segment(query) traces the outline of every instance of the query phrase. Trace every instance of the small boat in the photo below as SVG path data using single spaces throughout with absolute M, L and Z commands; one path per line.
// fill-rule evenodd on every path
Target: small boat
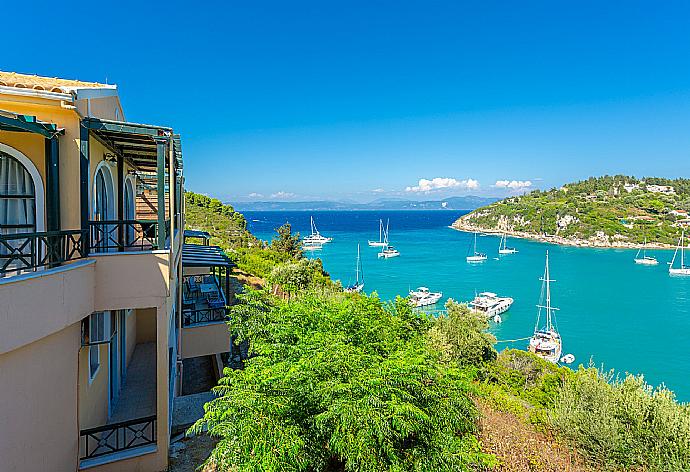
M 684 244 L 684 230 L 683 230 L 677 247 L 671 262 L 669 266 L 669 274 L 672 275 L 686 276 L 690 276 L 690 266 L 685 264 L 684 252 L 686 247 Z M 675 268 L 673 267 L 679 250 L 680 250 L 680 268 Z
M 309 251 L 309 252 L 321 250 L 323 248 L 322 244 L 311 242 L 304 242 L 302 245 L 302 250 L 305 251 Z
M 542 282 L 542 298 L 538 306 L 537 320 L 534 333 L 529 342 L 528 350 L 533 353 L 552 363 L 558 363 L 562 350 L 562 340 L 553 323 L 554 313 L 557 309 L 551 306 L 551 296 L 550 283 L 554 281 L 550 279 L 548 254 L 547 250 L 546 257 L 546 262 L 544 276 L 540 279 Z M 540 328 L 539 326 L 542 308 L 546 313 L 545 325 Z
M 349 286 L 344 288 L 345 293 L 358 293 L 362 291 L 364 287 L 364 280 L 363 269 L 361 264 L 360 253 L 360 247 L 358 243 L 357 253 L 356 268 L 356 279 L 355 283 Z
M 509 297 L 499 297 L 496 293 L 490 292 L 482 292 L 475 296 L 475 297 L 468 305 L 471 311 L 485 315 L 488 319 L 493 319 L 497 316 L 505 312 L 512 306 L 514 299 Z
M 519 251 L 515 248 L 507 246 L 507 233 L 503 233 L 499 244 L 499 248 L 498 253 L 502 255 L 513 254 L 517 253 Z
M 384 247 L 386 244 L 388 229 L 388 225 L 389 221 L 387 222 L 386 229 L 384 229 L 382 219 L 380 219 L 379 230 L 379 241 L 373 241 L 369 240 L 367 244 L 371 247 Z
M 635 257 L 634 262 L 641 265 L 658 265 L 658 260 L 654 257 L 646 255 L 647 240 L 645 236 L 644 244 L 643 248 L 639 249 Z M 640 252 L 642 252 L 642 257 L 640 257 Z
M 501 316 L 497 314 L 493 317 L 493 321 L 498 324 L 502 322 L 502 320 Z
M 472 254 L 466 257 L 466 261 L 470 263 L 479 263 L 484 262 L 487 258 L 486 254 L 477 252 L 477 234 L 475 231 L 474 238 L 474 244 Z
M 325 237 L 320 234 L 315 224 L 314 220 L 312 215 L 311 220 L 311 234 L 303 239 L 303 244 L 314 245 L 322 245 L 330 242 L 334 239 Z
M 378 255 L 379 258 L 391 258 L 400 256 L 400 252 L 391 245 L 386 245 Z
M 575 360 L 575 356 L 572 354 L 567 354 L 561 358 L 560 361 L 565 364 L 572 364 Z
M 422 307 L 436 304 L 442 297 L 442 292 L 432 292 L 426 287 L 420 287 L 415 290 L 412 290 L 409 292 L 410 302 L 414 307 Z

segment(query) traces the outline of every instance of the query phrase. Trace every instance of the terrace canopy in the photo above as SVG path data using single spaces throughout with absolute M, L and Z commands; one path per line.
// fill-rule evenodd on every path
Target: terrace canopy
M 220 247 L 207 245 L 184 244 L 182 251 L 182 263 L 183 267 L 195 267 L 200 268 L 209 267 L 209 272 L 218 277 L 219 281 L 224 275 L 225 289 L 226 296 L 229 292 L 229 272 L 235 265 L 227 256 Z

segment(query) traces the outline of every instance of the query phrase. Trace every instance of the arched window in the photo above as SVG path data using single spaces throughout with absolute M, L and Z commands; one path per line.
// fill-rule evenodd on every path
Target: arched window
M 135 220 L 135 204 L 134 177 L 128 177 L 125 179 L 123 192 L 124 214 L 123 216 L 124 220 L 131 221 Z M 125 224 L 126 231 L 125 233 L 126 239 L 125 243 L 127 247 L 131 245 L 135 242 L 135 227 L 131 224 Z
M 0 235 L 32 232 L 36 232 L 36 189 L 31 175 L 21 162 L 5 152 L 0 151 Z
M 104 161 L 97 169 L 94 177 L 92 202 L 92 245 L 97 252 L 105 252 L 116 248 L 118 243 L 117 232 L 117 226 L 111 222 L 115 219 L 114 189 L 112 176 L 106 163 Z M 110 222 L 108 223 L 98 223 L 100 222 Z

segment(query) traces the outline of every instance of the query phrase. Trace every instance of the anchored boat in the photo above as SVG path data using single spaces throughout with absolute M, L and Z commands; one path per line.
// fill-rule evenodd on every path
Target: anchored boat
M 486 254 L 477 251 L 477 234 L 475 231 L 474 236 L 474 241 L 473 250 L 471 254 L 466 257 L 466 261 L 470 263 L 479 263 L 484 262 L 487 258 Z
M 426 287 L 420 287 L 415 290 L 409 292 L 410 302 L 414 307 L 422 307 L 436 304 L 442 297 L 442 292 L 432 292 Z
M 501 238 L 501 240 L 499 244 L 499 248 L 498 253 L 501 255 L 514 254 L 518 252 L 516 248 L 507 246 L 507 233 L 504 232 Z
M 355 283 L 345 288 L 344 291 L 348 293 L 358 293 L 362 291 L 364 287 L 364 281 L 363 268 L 361 264 L 360 253 L 360 247 L 358 243 L 357 249 L 356 272 L 356 279 Z
M 388 229 L 389 220 L 388 219 L 386 227 L 384 230 L 382 219 L 380 219 L 379 230 L 379 241 L 373 241 L 369 240 L 367 244 L 371 247 L 384 247 L 386 244 Z
M 529 342 L 528 350 L 550 362 L 554 363 L 558 363 L 562 350 L 562 340 L 553 322 L 554 315 L 552 314 L 558 309 L 551 306 L 551 298 L 550 283 L 554 281 L 550 279 L 548 252 L 547 250 L 544 276 L 540 279 L 542 282 L 542 293 L 538 309 L 537 320 L 534 333 Z M 544 326 L 539 327 L 542 309 L 545 310 L 545 316 L 546 318 Z
M 391 258 L 400 256 L 400 252 L 391 245 L 389 243 L 389 237 L 388 224 L 386 230 L 384 234 L 384 242 L 383 249 L 378 254 L 378 258 Z
M 311 220 L 311 234 L 303 239 L 303 244 L 312 246 L 317 245 L 322 245 L 330 242 L 334 239 L 322 236 L 319 232 L 315 224 L 314 220 L 312 215 Z
M 515 299 L 508 297 L 499 297 L 496 293 L 490 292 L 482 292 L 475 296 L 475 298 L 468 304 L 471 311 L 485 315 L 487 318 L 494 319 L 499 315 L 507 311 L 512 305 Z
M 643 248 L 639 249 L 635 257 L 634 262 L 641 265 L 657 265 L 658 261 L 655 257 L 647 256 L 646 252 L 647 240 L 645 236 L 644 244 Z M 639 256 L 642 251 L 642 257 Z
M 669 266 L 669 274 L 671 275 L 690 276 L 690 266 L 686 265 L 684 255 L 685 249 L 686 247 L 684 243 L 684 230 L 683 230 L 677 247 L 671 262 Z M 674 268 L 674 264 L 679 250 L 680 252 L 680 268 Z

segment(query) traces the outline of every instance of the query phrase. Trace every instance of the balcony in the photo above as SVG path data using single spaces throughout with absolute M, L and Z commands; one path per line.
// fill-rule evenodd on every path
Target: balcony
M 109 221 L 89 221 L 90 232 L 89 247 L 91 252 L 96 253 L 136 251 L 146 251 L 169 248 L 170 239 L 169 234 L 170 225 L 168 220 L 165 225 L 162 236 L 159 232 L 158 222 L 154 220 L 113 220 Z M 164 242 L 162 248 L 160 242 Z
M 90 244 L 87 235 L 80 230 L 67 230 L 63 231 L 23 233 L 8 235 L 0 235 L 0 278 L 13 276 L 59 266 L 67 262 L 83 258 L 87 255 L 87 248 Z
M 226 320 L 228 315 L 227 300 L 226 295 L 221 287 L 217 277 L 208 273 L 207 275 L 200 275 L 188 276 L 184 278 L 182 323 L 184 327 L 188 327 L 207 323 L 222 322 Z

